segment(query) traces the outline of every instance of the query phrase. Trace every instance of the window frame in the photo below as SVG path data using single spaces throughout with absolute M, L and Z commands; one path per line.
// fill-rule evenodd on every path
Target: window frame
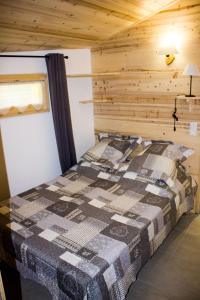
M 35 108 L 30 102 L 26 107 L 25 106 L 23 111 L 18 110 L 17 106 L 12 106 L 7 110 L 9 111 L 5 113 L 3 109 L 0 108 L 0 119 L 8 117 L 24 115 L 38 113 L 43 112 L 47 112 L 50 110 L 49 101 L 49 96 L 48 79 L 47 74 L 43 73 L 34 73 L 32 74 L 6 74 L 0 75 L 0 86 L 2 82 L 3 83 L 14 83 L 37 82 L 42 81 L 43 83 L 42 89 L 43 93 L 43 102 L 41 108 Z

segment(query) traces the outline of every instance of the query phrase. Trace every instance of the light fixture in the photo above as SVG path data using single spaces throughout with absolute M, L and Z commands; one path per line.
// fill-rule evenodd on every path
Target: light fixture
M 183 75 L 190 76 L 190 91 L 189 95 L 186 95 L 186 97 L 195 97 L 195 96 L 191 94 L 192 90 L 192 77 L 195 76 L 200 76 L 200 75 L 197 65 L 193 64 L 190 64 L 186 65 L 186 66 L 184 70 Z
M 160 55 L 165 55 L 165 61 L 167 65 L 169 65 L 174 61 L 175 57 L 174 53 L 175 54 L 179 53 L 178 52 L 176 48 L 177 47 L 164 47 L 160 49 L 158 53 Z

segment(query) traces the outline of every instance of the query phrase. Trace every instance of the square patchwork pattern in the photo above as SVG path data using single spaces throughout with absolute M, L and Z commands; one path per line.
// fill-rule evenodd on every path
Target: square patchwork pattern
M 116 239 L 125 243 L 128 244 L 138 235 L 139 231 L 138 229 L 131 226 L 114 221 L 112 223 L 102 231 L 101 234 L 105 235 L 114 239 Z
M 47 207 L 47 211 L 48 210 L 62 217 L 65 217 L 66 216 L 78 207 L 78 205 L 74 203 L 63 201 L 61 200 L 57 202 L 56 203 L 51 205 L 52 206 Z
M 53 241 L 55 238 L 59 236 L 60 235 L 56 232 L 49 229 L 47 229 L 43 231 L 38 235 L 41 237 L 49 241 Z
M 183 213 L 192 208 L 196 185 L 179 162 L 175 164 L 176 174 L 175 184 L 170 186 L 162 180 L 153 181 L 139 175 L 134 171 L 142 165 L 142 172 L 155 176 L 161 172 L 160 159 L 154 158 L 159 155 L 165 153 L 166 162 L 170 155 L 169 144 L 160 147 L 154 146 L 145 154 L 136 159 L 136 165 L 132 167 L 132 162 L 120 163 L 116 168 L 109 172 L 100 170 L 89 163 L 79 164 L 54 180 L 0 203 L 0 227 L 2 234 L 1 253 L 6 253 L 3 258 L 14 259 L 22 275 L 30 277 L 49 288 L 54 295 L 61 299 L 69 298 L 74 299 L 102 299 L 123 300 L 130 285 L 135 280 L 137 273 L 161 243 Z M 113 152 L 127 155 L 129 150 L 124 150 L 130 141 L 126 140 L 125 144 L 119 137 L 119 143 L 112 139 L 102 153 L 111 159 Z M 126 176 L 128 171 L 132 172 L 132 177 Z M 156 166 L 156 172 L 152 166 Z
M 96 254 L 95 252 L 87 248 L 84 247 L 80 249 L 77 253 L 77 254 L 85 259 L 87 259 L 89 262 Z
M 36 224 L 35 223 L 35 222 L 30 219 L 26 219 L 22 221 L 21 224 L 26 227 L 28 228 Z

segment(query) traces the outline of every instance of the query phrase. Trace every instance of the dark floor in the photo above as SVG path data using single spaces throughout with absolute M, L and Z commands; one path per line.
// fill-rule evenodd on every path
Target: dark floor
M 137 281 L 132 285 L 127 296 L 127 300 L 200 300 L 200 216 L 190 214 L 182 217 L 176 227 L 149 262 L 145 265 L 139 274 Z M 28 280 L 21 280 L 22 289 L 22 300 L 52 300 L 47 290 L 36 284 Z

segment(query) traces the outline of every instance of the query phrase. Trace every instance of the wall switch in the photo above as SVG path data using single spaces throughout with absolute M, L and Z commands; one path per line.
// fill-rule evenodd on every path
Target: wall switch
M 189 129 L 190 135 L 195 136 L 197 135 L 198 131 L 198 126 L 197 122 L 190 122 L 190 126 Z

